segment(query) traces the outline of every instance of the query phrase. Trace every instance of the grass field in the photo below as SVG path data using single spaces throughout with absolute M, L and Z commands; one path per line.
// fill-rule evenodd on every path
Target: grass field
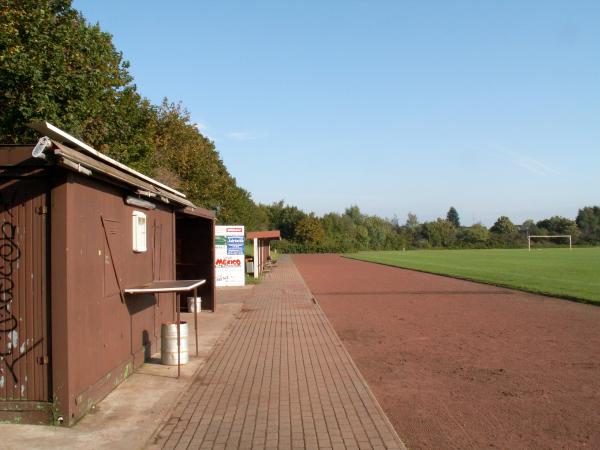
M 350 258 L 461 278 L 514 288 L 526 291 L 556 296 L 593 303 L 600 305 L 600 248 L 549 249 L 545 248 L 529 252 L 525 249 L 459 250 L 435 250 L 362 252 L 343 255 Z

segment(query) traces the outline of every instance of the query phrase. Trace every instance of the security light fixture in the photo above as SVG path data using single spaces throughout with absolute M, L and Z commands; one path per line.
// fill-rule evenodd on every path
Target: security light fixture
M 32 156 L 36 158 L 46 159 L 45 158 L 44 151 L 49 147 L 52 145 L 51 139 L 46 136 L 42 136 L 38 141 L 32 151 Z
M 146 209 L 151 210 L 155 209 L 156 205 L 154 203 L 135 197 L 131 196 L 127 196 L 124 202 L 128 205 Z

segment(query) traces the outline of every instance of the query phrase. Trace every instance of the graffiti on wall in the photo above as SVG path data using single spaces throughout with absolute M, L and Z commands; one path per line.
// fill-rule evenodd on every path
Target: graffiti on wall
M 13 215 L 15 206 L 24 204 L 16 200 L 18 189 L 3 189 L 0 193 L 0 390 L 7 387 L 6 398 L 15 398 L 13 390 L 18 390 L 20 397 L 24 398 L 28 389 L 28 371 L 35 373 L 38 364 L 45 366 L 49 362 L 45 356 L 29 359 L 34 365 L 26 363 L 34 349 L 44 342 L 44 335 L 39 335 L 40 330 L 23 320 L 28 316 L 27 312 L 36 314 L 38 309 L 34 306 L 42 299 L 43 288 L 40 292 L 36 276 L 43 276 L 29 271 L 25 267 L 32 267 L 26 261 L 28 253 L 19 238 L 20 233 L 18 216 Z M 20 293 L 24 292 L 23 285 L 25 272 L 31 276 L 31 295 L 27 293 L 27 298 L 19 298 Z M 25 203 L 27 212 L 34 205 Z M 33 242 L 29 245 L 39 245 Z M 25 328 L 21 329 L 22 323 Z
M 16 241 L 16 228 L 11 222 L 3 221 L 0 227 L 0 356 L 12 378 L 15 384 L 19 381 L 14 369 L 15 364 L 19 358 L 15 359 L 12 358 L 13 350 L 19 347 L 19 332 L 18 321 L 14 314 L 12 309 L 13 305 L 15 284 L 14 277 L 18 263 L 21 257 L 21 250 Z

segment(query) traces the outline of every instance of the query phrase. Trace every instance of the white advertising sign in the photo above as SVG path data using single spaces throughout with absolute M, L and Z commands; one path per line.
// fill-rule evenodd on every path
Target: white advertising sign
M 244 249 L 245 239 L 244 226 L 240 225 L 230 225 L 220 226 L 215 226 L 215 266 L 216 286 L 245 286 L 245 260 Z

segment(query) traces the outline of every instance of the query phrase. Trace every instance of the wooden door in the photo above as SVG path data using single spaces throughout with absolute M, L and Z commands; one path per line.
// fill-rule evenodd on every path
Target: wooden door
M 37 178 L 0 179 L 0 402 L 50 402 L 50 372 L 47 269 L 48 246 L 48 190 L 46 180 Z

